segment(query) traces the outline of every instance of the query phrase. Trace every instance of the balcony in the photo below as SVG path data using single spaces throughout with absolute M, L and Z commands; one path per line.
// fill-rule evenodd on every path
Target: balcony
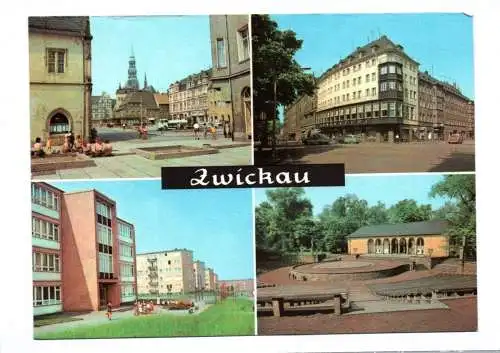
M 32 202 L 32 212 L 35 212 L 54 219 L 58 219 L 60 218 L 59 211 L 37 204 Z
M 32 273 L 33 281 L 61 281 L 61 273 L 59 272 L 38 272 L 38 271 Z
M 32 246 L 40 247 L 43 248 L 56 250 L 60 250 L 60 243 L 57 241 L 45 239 L 37 238 L 39 237 L 33 237 L 32 235 Z
M 120 261 L 125 262 L 133 263 L 134 262 L 134 258 L 133 257 L 124 255 L 120 255 Z

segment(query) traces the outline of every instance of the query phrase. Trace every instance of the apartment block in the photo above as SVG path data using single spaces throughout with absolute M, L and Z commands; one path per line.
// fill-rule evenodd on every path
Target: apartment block
M 194 292 L 196 283 L 193 259 L 193 251 L 186 249 L 175 249 L 163 251 L 137 254 L 137 286 L 139 294 L 158 295 L 173 293 L 189 293 Z
M 193 268 L 195 279 L 195 289 L 198 290 L 204 290 L 205 288 L 205 263 L 201 261 L 198 260 L 193 263 Z
M 214 273 L 212 268 L 206 268 L 205 271 L 205 290 L 210 291 L 212 291 L 216 289 L 215 284 L 215 280 Z
M 255 289 L 255 281 L 252 279 L 237 279 L 235 280 L 220 280 L 219 282 L 219 286 L 223 286 L 231 288 L 237 293 L 243 294 L 247 295 L 252 296 Z
M 45 183 L 32 183 L 32 207 L 33 277 L 33 294 L 34 316 L 62 311 L 77 312 L 103 310 L 109 302 L 115 307 L 127 302 L 133 302 L 136 298 L 135 257 L 135 233 L 133 225 L 117 218 L 116 202 L 95 190 L 72 192 L 64 192 Z

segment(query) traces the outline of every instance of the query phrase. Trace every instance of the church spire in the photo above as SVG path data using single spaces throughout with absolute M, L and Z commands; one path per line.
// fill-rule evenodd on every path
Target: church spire
M 144 81 L 144 90 L 148 89 L 148 86 L 146 73 L 145 72 Z

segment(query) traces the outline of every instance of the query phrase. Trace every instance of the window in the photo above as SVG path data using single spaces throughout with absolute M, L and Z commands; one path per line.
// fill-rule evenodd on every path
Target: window
M 129 246 L 124 244 L 120 244 L 120 255 L 125 256 L 132 257 L 133 255 L 132 247 Z
M 51 240 L 59 242 L 59 225 L 34 217 L 32 217 L 32 236 L 36 238 Z
M 113 259 L 111 254 L 104 254 L 106 253 L 99 252 L 99 271 L 100 273 L 111 274 L 113 273 Z
M 396 82 L 392 81 L 389 81 L 388 84 L 389 90 L 395 90 L 396 88 Z
M 353 99 L 356 99 L 356 92 L 354 92 L 352 93 Z
M 357 82 L 356 78 L 353 78 L 352 85 L 355 86 L 356 84 L 356 80 Z
M 237 35 L 238 41 L 238 54 L 239 60 L 240 62 L 249 59 L 249 42 L 248 33 L 248 29 L 247 27 L 243 29 L 238 31 Z
M 375 72 L 371 74 L 371 80 L 374 81 L 376 80 L 376 73 Z
M 119 233 L 121 237 L 126 238 L 132 238 L 132 230 L 130 226 L 126 224 L 119 223 Z
M 38 272 L 53 272 L 60 273 L 60 258 L 58 254 L 50 254 L 35 252 L 33 252 L 33 271 Z
M 64 49 L 47 49 L 47 68 L 49 73 L 64 73 L 65 71 L 65 62 L 66 50 Z
M 361 84 L 361 76 L 359 76 L 358 79 L 358 85 Z
M 61 291 L 60 286 L 33 286 L 33 306 L 57 305 L 61 303 Z
M 387 90 L 387 82 L 382 82 L 380 85 L 380 91 L 383 92 Z
M 369 82 L 370 80 L 370 75 L 368 74 L 366 74 L 365 78 L 365 82 Z
M 131 264 L 122 263 L 120 266 L 120 273 L 122 277 L 133 277 L 134 275 L 134 266 Z
M 395 73 L 396 71 L 396 69 L 395 65 L 389 65 L 389 73 Z
M 374 88 L 376 87 L 372 88 L 372 96 L 375 96 L 376 94 L 376 88 Z
M 217 62 L 217 68 L 222 68 L 226 67 L 226 58 L 225 47 L 225 43 L 224 39 L 220 38 L 219 37 L 216 41 Z
M 376 59 L 372 59 L 371 64 L 374 65 L 376 64 Z
M 384 66 L 380 68 L 380 73 L 381 75 L 386 74 L 387 74 L 387 66 Z
M 59 209 L 59 196 L 53 192 L 38 185 L 38 184 L 32 183 L 32 202 L 39 205 L 58 211 Z
M 369 89 L 366 89 L 365 96 L 368 97 L 369 95 Z

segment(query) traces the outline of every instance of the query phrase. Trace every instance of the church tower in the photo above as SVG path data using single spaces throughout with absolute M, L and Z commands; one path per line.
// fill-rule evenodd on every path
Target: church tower
M 131 55 L 129 59 L 128 78 L 126 88 L 138 90 L 139 88 L 139 83 L 137 77 L 137 73 L 135 56 L 132 47 Z
M 148 86 L 146 73 L 145 72 L 144 79 L 144 88 L 142 89 L 147 90 L 148 88 Z

